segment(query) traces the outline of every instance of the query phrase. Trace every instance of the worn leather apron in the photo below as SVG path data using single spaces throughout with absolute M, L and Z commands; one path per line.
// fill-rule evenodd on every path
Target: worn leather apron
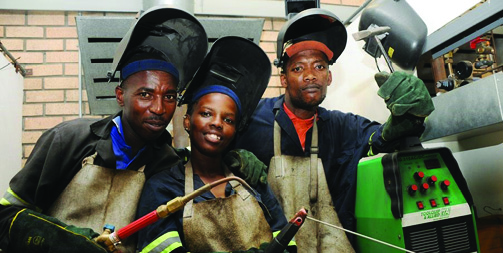
M 136 214 L 137 206 L 145 181 L 145 176 L 143 172 L 145 166 L 141 167 L 138 171 L 128 170 L 119 170 L 107 168 L 93 164 L 97 153 L 93 155 L 85 158 L 82 163 L 82 168 L 74 177 L 62 193 L 48 211 L 48 215 L 55 217 L 68 224 L 81 227 L 86 227 L 91 228 L 98 233 L 102 233 L 104 224 L 109 224 L 113 225 L 118 229 L 125 226 L 134 220 Z M 130 237 L 122 242 L 117 248 L 124 252 L 136 252 L 136 237 Z
M 257 200 L 237 181 L 229 181 L 236 192 L 236 194 L 223 198 L 217 198 L 194 204 L 192 199 L 185 205 L 183 215 L 183 228 L 186 246 L 185 247 L 191 252 L 226 252 L 251 249 L 252 247 L 259 248 L 260 244 L 272 241 L 272 236 L 271 229 Z M 185 166 L 185 195 L 194 191 L 194 187 L 193 172 L 190 160 Z M 232 174 L 226 169 L 226 176 L 232 176 Z
M 333 205 L 332 200 L 327 183 L 321 159 L 318 158 L 318 131 L 315 115 L 313 127 L 310 157 L 301 157 L 281 155 L 281 128 L 275 120 L 274 125 L 274 156 L 271 160 L 268 173 L 268 182 L 284 211 L 287 218 L 292 216 L 303 207 L 308 210 L 308 216 L 336 225 L 341 226 L 338 216 Z M 352 247 L 346 236 L 344 231 L 336 229 L 317 223 L 310 221 L 306 221 L 302 226 L 295 236 L 295 239 L 299 253 L 309 252 L 354 252 Z

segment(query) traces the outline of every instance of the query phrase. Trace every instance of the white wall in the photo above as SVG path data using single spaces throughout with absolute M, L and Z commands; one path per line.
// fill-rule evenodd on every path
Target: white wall
M 20 74 L 15 72 L 13 65 L 8 62 L 2 53 L 0 56 L 0 68 L 7 66 L 0 71 L 0 86 L 2 90 L 0 93 L 0 120 L 1 124 L 0 139 L 0 195 L 2 195 L 8 187 L 8 183 L 15 173 L 21 169 L 21 161 L 22 149 L 21 145 L 22 131 L 22 112 L 23 90 L 23 78 Z

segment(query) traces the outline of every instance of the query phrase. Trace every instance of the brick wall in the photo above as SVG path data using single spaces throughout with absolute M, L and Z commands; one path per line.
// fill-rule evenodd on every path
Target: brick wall
M 32 71 L 32 75 L 26 76 L 24 80 L 23 125 L 23 135 L 22 139 L 23 153 L 23 164 L 31 152 L 37 140 L 44 131 L 64 121 L 77 118 L 81 109 L 83 117 L 98 117 L 89 115 L 89 108 L 85 90 L 82 94 L 84 101 L 81 108 L 78 103 L 79 95 L 78 70 L 78 41 L 75 23 L 76 12 L 50 11 L 16 11 L 0 10 L 0 41 L 25 68 Z M 283 19 L 276 19 L 266 18 L 264 25 L 260 45 L 270 58 L 271 62 L 276 58 L 275 49 L 277 35 L 279 30 L 285 22 Z M 284 91 L 280 84 L 277 68 L 273 66 L 273 73 L 264 97 L 271 97 L 281 95 Z M 365 0 L 320 0 L 325 4 L 361 5 Z M 82 16 L 134 16 L 134 13 L 122 13 L 83 12 Z

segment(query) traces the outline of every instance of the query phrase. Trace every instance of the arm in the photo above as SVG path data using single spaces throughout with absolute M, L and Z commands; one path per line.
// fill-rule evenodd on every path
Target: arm
M 412 75 L 401 72 L 395 72 L 391 75 L 385 72 L 382 72 L 375 75 L 375 79 L 379 86 L 378 95 L 384 99 L 391 114 L 387 121 L 369 142 L 378 148 L 389 152 L 389 146 L 396 146 L 401 138 L 411 136 L 415 136 L 420 137 L 424 130 L 424 123 L 425 119 L 434 109 L 433 103 L 424 83 L 418 78 Z
M 40 212 L 49 207 L 80 168 L 82 161 L 72 158 L 86 151 L 78 142 L 68 137 L 65 145 L 62 140 L 66 130 L 65 126 L 70 124 L 66 122 L 52 129 L 48 130 L 41 136 L 36 145 L 24 168 L 11 179 L 9 188 L 0 201 L 0 211 L 1 215 L 0 224 L 0 248 L 5 249 L 15 247 L 15 240 L 32 232 L 31 227 L 37 228 L 44 227 L 46 233 L 64 233 L 56 227 L 50 226 L 41 226 L 37 227 L 34 222 L 27 222 L 34 216 L 44 216 Z M 27 226 L 18 227 L 18 236 L 14 237 L 8 233 L 19 224 L 23 224 L 26 221 Z M 28 216 L 25 208 L 34 212 Z M 79 153 L 70 153 L 75 149 L 80 149 Z M 83 136 L 88 137 L 82 131 L 78 134 Z M 45 241 L 48 245 L 51 243 L 49 239 Z M 51 216 L 44 219 L 50 220 Z M 18 252 L 24 251 L 19 248 Z M 76 129 L 72 125 L 70 128 Z
M 182 246 L 183 230 L 182 219 L 183 213 L 183 209 L 147 227 L 139 232 L 138 248 L 142 250 L 143 253 L 164 252 L 178 253 L 181 252 L 189 252 Z M 158 173 L 149 179 L 146 183 L 143 190 L 138 207 L 137 217 L 141 217 L 146 214 L 154 210 L 159 206 L 166 203 L 176 197 L 184 195 L 184 184 L 170 175 L 171 170 L 167 170 Z

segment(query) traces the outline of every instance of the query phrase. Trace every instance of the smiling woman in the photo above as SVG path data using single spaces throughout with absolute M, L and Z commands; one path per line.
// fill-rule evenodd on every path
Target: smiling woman
M 233 175 L 225 164 L 224 157 L 237 132 L 244 127 L 267 86 L 271 70 L 268 58 L 259 47 L 246 39 L 235 37 L 224 37 L 214 43 L 210 52 L 180 99 L 182 103 L 187 103 L 188 107 L 183 123 L 191 142 L 191 159 L 185 166 L 181 165 L 175 167 L 170 171 L 159 173 L 146 183 L 140 203 L 138 216 L 141 217 L 177 196 L 189 194 L 202 186 Z M 281 230 L 287 223 L 281 207 L 268 186 L 264 184 L 256 186 L 252 195 L 238 183 L 231 182 L 226 184 L 221 184 L 191 201 L 181 210 L 141 231 L 139 235 L 139 242 L 142 252 L 180 252 L 222 252 L 254 249 L 259 249 L 272 240 L 274 232 Z

